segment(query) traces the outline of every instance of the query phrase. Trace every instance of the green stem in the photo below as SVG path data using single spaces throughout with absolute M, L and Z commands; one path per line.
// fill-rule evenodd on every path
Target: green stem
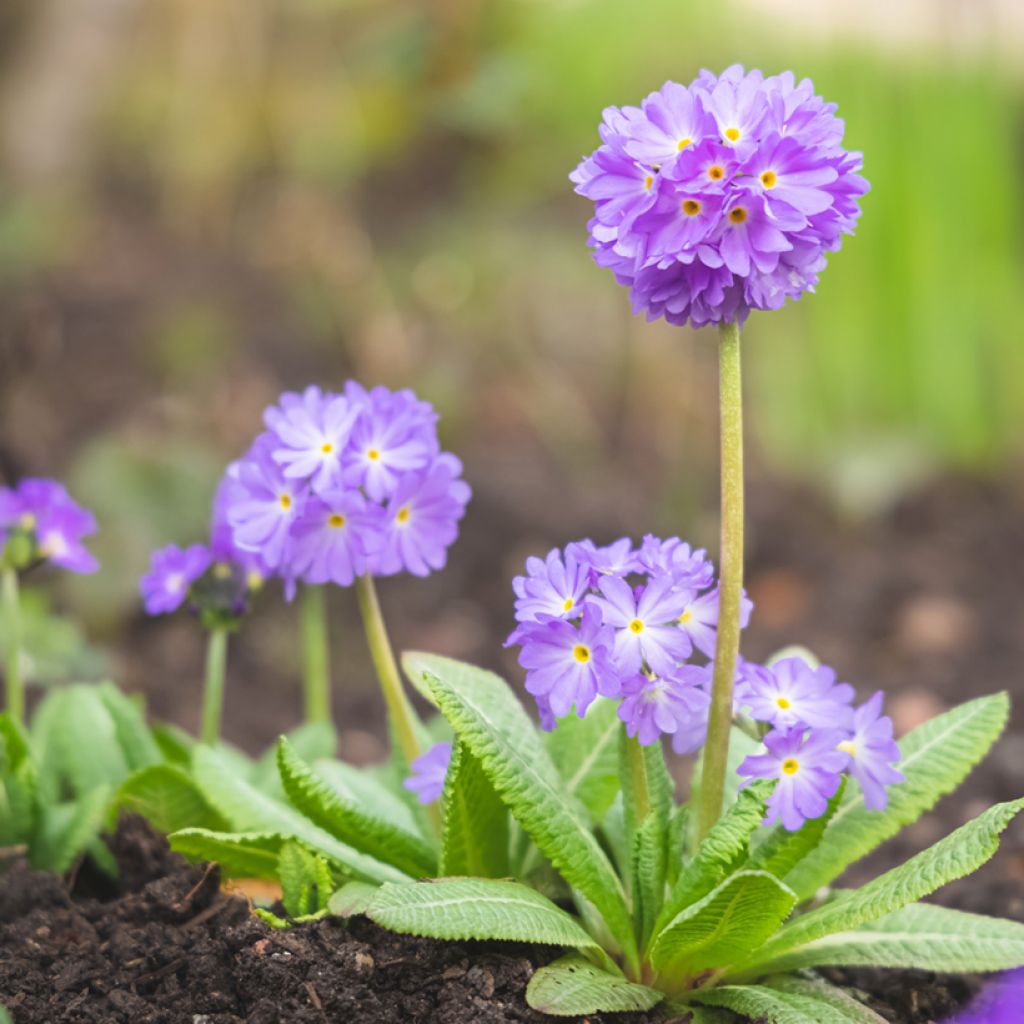
M 331 722 L 330 693 L 329 645 L 325 592 L 325 588 L 321 586 L 306 586 L 303 591 L 300 610 L 300 625 L 306 721 L 310 723 Z
M 705 837 L 721 814 L 733 711 L 733 687 L 740 640 L 740 613 L 743 577 L 744 496 L 740 332 L 738 323 L 723 323 L 720 328 L 719 359 L 720 371 L 721 467 L 721 516 L 720 593 L 710 715 L 702 766 L 700 791 L 698 801 L 697 839 Z
M 629 791 L 633 804 L 633 819 L 637 829 L 651 812 L 652 808 L 648 775 L 644 749 L 636 738 L 625 737 L 626 758 L 630 784 Z
M 207 648 L 205 685 L 203 699 L 201 737 L 203 743 L 211 745 L 216 744 L 220 737 L 220 727 L 223 704 L 228 640 L 228 632 L 225 628 L 219 627 L 209 631 Z
M 2 570 L 2 601 L 6 640 L 5 679 L 6 709 L 11 716 L 18 724 L 23 724 L 25 699 L 23 682 L 21 676 L 21 633 L 18 578 L 16 570 L 11 566 Z
M 378 599 L 373 577 L 368 573 L 356 579 L 356 591 L 368 645 L 381 688 L 386 702 L 393 731 L 406 762 L 411 764 L 422 752 L 417 733 L 416 714 L 404 690 L 398 668 L 388 636 Z

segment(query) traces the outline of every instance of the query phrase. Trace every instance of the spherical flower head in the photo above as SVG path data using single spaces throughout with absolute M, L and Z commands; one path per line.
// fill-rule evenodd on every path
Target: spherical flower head
M 552 549 L 544 559 L 531 556 L 526 560 L 526 575 L 515 577 L 512 584 L 516 596 L 515 615 L 519 623 L 539 621 L 541 615 L 567 619 L 577 618 L 581 611 L 581 603 L 591 584 L 590 567 L 576 558 L 568 549 L 564 556 L 559 549 Z
M 382 521 L 380 546 L 369 557 L 369 570 L 376 575 L 391 575 L 405 570 L 420 577 L 445 566 L 447 558 L 447 550 L 457 537 L 459 524 L 471 495 L 470 487 L 461 478 L 462 465 L 456 457 L 448 453 L 443 453 L 423 472 L 404 474 L 385 506 Z
M 706 730 L 710 695 L 687 674 L 684 667 L 671 676 L 650 676 L 640 673 L 623 680 L 622 687 L 623 698 L 618 706 L 618 716 L 625 724 L 629 737 L 636 737 L 641 745 L 651 745 L 663 735 L 675 736 L 679 732 L 687 733 L 695 728 Z
M 841 731 L 827 729 L 806 731 L 802 726 L 786 730 L 774 730 L 763 738 L 767 753 L 750 755 L 739 765 L 739 773 L 748 778 L 778 779 L 778 783 L 767 803 L 767 814 L 764 823 L 771 824 L 780 819 L 786 831 L 796 831 L 807 821 L 820 817 L 826 810 L 830 799 L 838 790 L 848 757 L 836 747 L 845 737 Z
M 882 715 L 883 693 L 879 691 L 854 711 L 852 726 L 848 734 L 838 745 L 838 749 L 849 756 L 847 771 L 858 781 L 864 796 L 865 805 L 871 810 L 884 810 L 887 805 L 887 786 L 904 781 L 904 776 L 892 765 L 900 760 L 901 752 L 893 737 L 893 724 L 891 719 Z
M 382 519 L 382 509 L 368 502 L 358 491 L 338 491 L 309 499 L 293 527 L 293 545 L 290 567 L 292 572 L 306 583 L 313 584 L 333 583 L 342 586 L 350 586 L 356 577 L 365 573 L 369 554 L 379 544 Z
M 613 270 L 618 281 L 631 289 L 634 310 L 675 324 L 743 321 L 752 309 L 773 309 L 815 287 L 827 253 L 838 249 L 842 235 L 852 233 L 867 183 L 860 175 L 861 155 L 842 149 L 843 125 L 806 79 L 797 84 L 790 72 L 770 78 L 735 65 L 718 77 L 704 70 L 688 87 L 670 81 L 636 107 L 608 108 L 601 127 L 602 145 L 569 175 L 579 193 L 593 201 L 595 214 L 588 227 L 596 262 Z
M 98 569 L 98 562 L 85 546 L 82 539 L 96 531 L 96 517 L 71 498 L 64 486 L 56 481 L 44 478 L 25 478 L 14 488 L 5 488 L 0 495 L 0 530 L 4 530 L 5 540 L 18 532 L 28 541 L 32 558 L 42 558 L 75 573 L 92 573 Z
M 342 457 L 355 422 L 360 413 L 360 407 L 343 395 L 325 393 L 317 386 L 310 386 L 301 394 L 288 392 L 282 395 L 277 405 L 267 408 L 263 420 L 274 441 L 272 457 L 282 468 L 285 477 L 291 480 L 308 481 L 315 492 L 320 492 L 340 486 L 342 481 Z
M 772 724 L 777 730 L 798 726 L 820 729 L 848 729 L 853 723 L 853 711 L 850 705 L 854 697 L 853 688 L 846 683 L 837 683 L 835 671 L 825 666 L 812 667 L 800 657 L 788 657 L 768 667 L 746 663 L 745 675 L 748 686 L 744 701 L 754 719 Z
M 442 794 L 452 754 L 452 743 L 441 742 L 434 745 L 428 751 L 412 761 L 410 767 L 413 774 L 402 783 L 406 789 L 416 794 L 420 803 L 426 805 L 438 800 Z
M 600 609 L 588 604 L 584 609 L 578 626 L 557 618 L 524 625 L 521 632 L 519 662 L 527 671 L 526 690 L 544 701 L 542 705 L 558 718 L 565 717 L 575 705 L 578 715 L 582 718 L 597 695 L 612 697 L 620 695 L 621 679 L 612 662 L 613 630 L 602 623 Z
M 167 614 L 180 608 L 187 598 L 192 585 L 201 578 L 212 563 L 212 553 L 206 545 L 193 545 L 185 549 L 173 544 L 152 552 L 150 570 L 139 582 L 146 612 L 151 615 Z

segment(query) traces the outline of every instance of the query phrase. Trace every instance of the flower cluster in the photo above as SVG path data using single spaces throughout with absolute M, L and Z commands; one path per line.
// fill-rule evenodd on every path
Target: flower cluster
M 774 309 L 814 288 L 829 252 L 839 249 L 842 234 L 851 234 L 859 214 L 858 198 L 870 187 L 860 174 L 862 154 L 842 149 L 843 122 L 835 116 L 836 107 L 817 96 L 808 78 L 797 83 L 790 71 L 770 78 L 735 64 L 718 77 L 705 70 L 687 87 L 670 81 L 636 107 L 606 108 L 600 132 L 603 144 L 570 175 L 578 193 L 594 201 L 595 215 L 588 226 L 597 264 L 611 268 L 622 285 L 630 286 L 634 310 L 675 324 L 743 321 L 752 309 Z
M 520 645 L 519 662 L 527 670 L 526 689 L 536 698 L 544 727 L 549 728 L 574 708 L 581 717 L 598 695 L 619 700 L 618 713 L 629 733 L 647 746 L 668 733 L 677 752 L 688 754 L 702 745 L 710 699 L 710 672 L 707 665 L 715 650 L 718 603 L 713 567 L 703 550 L 695 550 L 677 538 L 663 540 L 648 535 L 637 548 L 627 537 L 601 548 L 586 540 L 526 561 L 526 575 L 513 580 L 518 625 L 506 643 Z M 748 620 L 752 604 L 743 598 L 743 625 Z
M 243 458 L 229 467 L 223 486 L 223 515 L 235 548 L 259 556 L 266 571 L 282 576 L 290 590 L 297 580 L 312 584 L 333 583 L 346 586 L 366 572 L 380 577 L 406 571 L 422 577 L 444 566 L 470 496 L 470 487 L 461 479 L 462 465 L 454 455 L 440 450 L 434 408 L 409 390 L 393 392 L 381 386 L 368 390 L 350 380 L 340 394 L 309 387 L 302 393 L 285 393 L 264 415 L 265 428 Z
M 14 488 L 0 487 L 0 557 L 14 568 L 23 569 L 40 560 L 46 560 L 76 573 L 91 573 L 97 570 L 98 562 L 85 546 L 82 540 L 97 530 L 95 517 L 71 498 L 64 486 L 56 481 L 44 478 L 25 478 Z

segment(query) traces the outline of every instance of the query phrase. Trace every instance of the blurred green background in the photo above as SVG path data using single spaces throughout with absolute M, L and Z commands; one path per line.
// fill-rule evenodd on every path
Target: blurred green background
M 120 630 L 135 608 L 134 586 L 153 544 L 201 536 L 215 476 L 258 429 L 260 410 L 283 387 L 345 379 L 412 385 L 440 406 L 446 444 L 464 456 L 478 499 L 446 582 L 409 599 L 409 616 L 435 607 L 441 585 L 456 610 L 428 627 L 453 651 L 474 653 L 505 624 L 498 610 L 484 627 L 476 603 L 507 604 L 507 578 L 524 553 L 586 533 L 677 531 L 715 547 L 715 337 L 631 318 L 626 296 L 585 250 L 587 203 L 572 194 L 566 175 L 595 144 L 602 107 L 636 101 L 663 82 L 734 62 L 809 76 L 846 119 L 848 147 L 863 150 L 871 186 L 859 232 L 831 260 L 818 292 L 772 316 L 754 314 L 746 329 L 749 440 L 756 520 L 759 480 L 791 481 L 790 505 L 821 502 L 842 522 L 873 522 L 930 479 L 1019 480 L 1024 420 L 1024 211 L 1023 6 L 1016 0 L 780 1 L 434 0 L 5 0 L 0 26 L 0 473 L 61 473 L 101 516 L 103 573 L 72 594 L 94 629 Z M 252 644 L 254 661 L 274 665 L 273 629 Z M 467 578 L 485 579 L 468 600 L 456 596 Z

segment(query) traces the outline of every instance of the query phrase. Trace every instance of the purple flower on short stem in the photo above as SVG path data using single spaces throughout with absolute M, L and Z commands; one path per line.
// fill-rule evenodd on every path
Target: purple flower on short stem
M 415 759 L 410 763 L 411 776 L 405 779 L 403 784 L 406 789 L 416 794 L 420 803 L 426 805 L 440 799 L 444 789 L 445 781 L 452 754 L 452 743 L 440 742 L 431 747 L 428 751 Z
M 152 553 L 150 570 L 139 582 L 146 612 L 151 615 L 167 614 L 178 610 L 188 599 L 190 589 L 203 575 L 212 563 L 212 551 L 205 545 L 194 545 L 184 548 L 172 544 L 157 550 Z

